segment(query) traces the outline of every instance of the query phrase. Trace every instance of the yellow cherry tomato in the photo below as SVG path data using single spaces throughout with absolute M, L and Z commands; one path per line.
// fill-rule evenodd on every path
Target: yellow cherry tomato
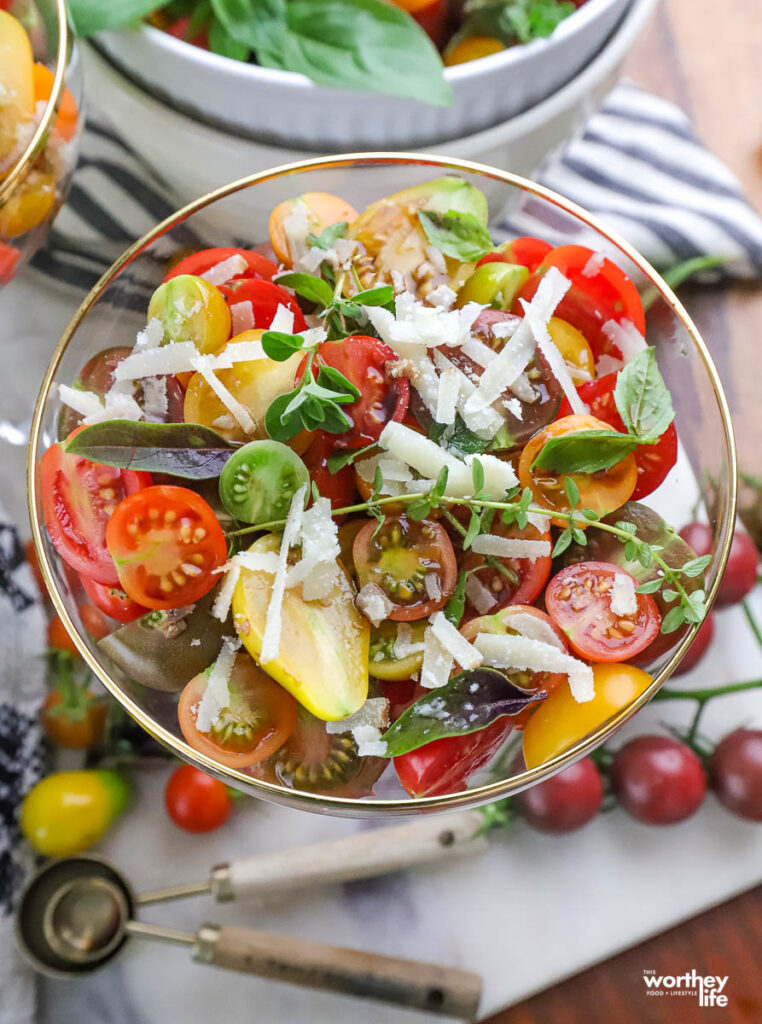
M 573 383 L 577 386 L 594 378 L 595 374 L 595 365 L 592 351 L 587 341 L 582 333 L 566 321 L 554 316 L 549 322 L 548 328 L 552 341 L 561 353 Z
M 149 321 L 155 318 L 161 322 L 167 343 L 191 341 L 201 354 L 213 353 L 230 337 L 231 318 L 227 302 L 219 289 L 202 278 L 191 275 L 180 275 L 165 282 L 154 292 L 149 303 L 147 317 Z
M 247 441 L 268 438 L 264 424 L 266 412 L 275 398 L 292 390 L 297 372 L 303 357 L 297 353 L 285 361 L 279 362 L 266 358 L 250 361 L 236 362 L 231 369 L 216 370 L 215 375 L 222 384 L 247 411 L 254 423 L 254 431 L 247 434 L 200 373 L 193 374 L 188 382 L 184 404 L 184 421 L 210 426 L 230 441 Z M 289 441 L 289 446 L 299 454 L 306 450 L 313 436 L 310 432 L 302 431 Z M 259 339 L 264 332 L 258 329 L 244 332 L 231 340 L 229 345 Z M 217 354 L 223 353 L 228 346 L 223 346 Z
M 369 670 L 371 675 L 382 680 L 398 681 L 409 679 L 420 670 L 423 662 L 423 651 L 417 652 L 400 657 L 395 655 L 394 649 L 398 634 L 398 623 L 387 619 L 377 627 L 372 627 L 369 654 Z M 406 623 L 412 630 L 412 643 L 423 644 L 427 620 L 420 620 L 416 622 Z
M 57 134 L 65 141 L 70 141 L 76 133 L 79 115 L 78 107 L 70 91 L 65 88 L 53 126 L 53 132 Z M 53 72 L 41 63 L 36 63 L 33 68 L 34 97 L 35 103 L 48 101 L 52 93 L 54 78 Z
M 32 847 L 44 856 L 63 857 L 78 854 L 98 842 L 129 801 L 130 791 L 128 783 L 114 771 L 74 771 L 52 774 L 37 783 L 22 801 L 20 816 L 21 830 Z
M 31 119 L 35 110 L 33 71 L 34 60 L 30 41 L 21 23 L 6 11 L 0 10 L 0 98 L 0 162 L 17 146 L 17 128 L 19 124 Z
M 13 239 L 28 233 L 46 220 L 52 212 L 56 198 L 56 183 L 53 175 L 33 170 L 13 192 L 10 198 L 0 209 L 0 238 Z
M 590 701 L 578 704 L 567 685 L 555 689 L 530 717 L 523 734 L 524 759 L 528 768 L 537 767 L 570 748 L 630 704 L 646 690 L 653 680 L 652 676 L 637 667 L 624 663 L 593 664 L 595 697 Z
M 505 49 L 504 45 L 495 38 L 483 36 L 469 36 L 444 53 L 443 60 L 445 66 L 451 66 L 472 61 L 500 52 Z
M 530 467 L 546 443 L 552 438 L 586 431 L 611 430 L 610 425 L 590 415 L 569 415 L 553 422 L 534 435 L 523 449 L 519 462 L 518 473 L 521 486 L 530 488 L 536 502 L 544 507 L 564 513 L 569 511 L 570 507 L 565 485 L 567 474 Z M 573 473 L 568 475 L 576 484 L 580 494 L 579 507 L 590 509 L 602 516 L 611 512 L 623 505 L 631 496 L 636 486 L 638 474 L 634 455 L 630 452 L 619 462 L 610 468 L 593 473 Z M 565 526 L 567 521 L 559 518 L 552 521 L 555 525 Z
M 342 222 L 351 223 L 357 216 L 357 211 L 348 203 L 342 199 L 329 193 L 311 192 L 283 202 L 274 208 L 269 219 L 269 233 L 271 244 L 278 259 L 284 264 L 291 266 L 293 262 L 286 223 L 294 213 L 305 215 L 309 232 L 318 235 L 329 226 Z

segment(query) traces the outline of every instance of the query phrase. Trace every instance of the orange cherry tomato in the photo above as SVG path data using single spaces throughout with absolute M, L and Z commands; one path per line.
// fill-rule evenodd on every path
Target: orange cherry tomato
M 497 39 L 486 36 L 468 36 L 451 49 L 446 49 L 443 59 L 444 66 L 452 66 L 473 61 L 503 51 L 506 47 Z
M 238 653 L 228 685 L 230 696 L 229 705 L 221 711 L 208 732 L 201 731 L 197 724 L 198 709 L 206 689 L 208 677 L 204 672 L 190 680 L 182 692 L 178 707 L 179 724 L 186 742 L 196 750 L 226 766 L 240 769 L 258 763 L 276 752 L 287 741 L 295 726 L 297 717 L 297 702 L 288 692 L 262 671 L 248 654 Z
M 70 141 L 76 133 L 79 115 L 79 111 L 73 96 L 69 90 L 65 88 L 53 126 L 53 131 L 65 141 Z M 40 63 L 35 63 L 33 70 L 33 77 L 35 102 L 47 102 L 51 97 L 55 75 L 46 66 Z
M 552 438 L 592 430 L 611 430 L 610 425 L 590 415 L 569 415 L 553 422 L 534 435 L 523 449 L 519 462 L 518 473 L 522 487 L 528 487 L 532 490 L 535 501 L 543 507 L 565 513 L 569 511 L 570 505 L 565 486 L 567 475 L 530 467 L 546 443 Z M 589 474 L 583 473 L 567 474 L 576 483 L 580 496 L 579 507 L 589 509 L 603 516 L 622 506 L 631 496 L 637 483 L 638 473 L 634 455 L 630 452 L 619 462 L 610 468 Z M 565 526 L 566 522 L 562 519 L 553 519 L 555 525 Z
M 351 205 L 340 198 L 329 193 L 317 192 L 309 192 L 294 199 L 286 200 L 275 207 L 269 218 L 269 234 L 272 246 L 278 259 L 290 267 L 292 260 L 286 222 L 293 212 L 296 204 L 300 204 L 304 207 L 311 232 L 318 235 L 329 226 L 341 222 L 351 223 L 357 216 L 357 212 Z
M 160 485 L 144 488 L 120 503 L 111 517 L 106 530 L 106 544 L 116 566 L 121 587 L 133 601 L 148 608 L 167 610 L 186 606 L 198 600 L 216 585 L 220 577 L 213 572 L 226 562 L 227 548 L 224 533 L 212 509 L 203 498 L 187 488 Z
M 79 652 L 71 636 L 58 615 L 54 615 L 50 620 L 48 624 L 47 635 L 47 641 L 49 647 L 59 651 L 65 651 L 79 657 Z
M 60 746 L 71 749 L 87 749 L 94 746 L 102 737 L 106 715 L 106 707 L 104 701 L 80 685 L 74 685 L 70 691 L 57 688 L 49 692 L 42 706 L 41 713 L 41 722 L 46 735 Z

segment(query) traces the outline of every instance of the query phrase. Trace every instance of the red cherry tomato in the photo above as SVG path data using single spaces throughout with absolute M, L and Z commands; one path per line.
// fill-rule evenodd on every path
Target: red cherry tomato
M 504 716 L 482 730 L 461 736 L 439 739 L 407 753 L 394 758 L 394 766 L 401 784 L 410 795 L 416 797 L 443 795 L 463 790 L 470 776 L 490 760 L 502 745 L 512 729 L 512 719 Z
M 496 602 L 489 610 L 490 615 L 509 605 L 529 605 L 539 597 L 549 577 L 552 563 L 550 554 L 532 559 L 486 557 L 469 550 L 461 554 L 458 560 L 459 571 L 469 571 L 490 593 Z M 545 530 L 541 531 L 531 524 L 522 529 L 515 525 L 507 526 L 497 517 L 488 531 L 496 535 L 512 539 L 524 539 L 551 542 L 549 521 Z M 480 614 L 467 598 L 466 607 L 468 615 Z
M 457 564 L 452 544 L 444 528 L 438 523 L 430 520 L 414 521 L 403 515 L 388 515 L 379 529 L 376 519 L 368 521 L 355 538 L 353 546 L 353 560 L 360 587 L 373 583 L 381 588 L 392 603 L 388 618 L 397 621 L 411 621 L 425 618 L 444 606 L 454 590 L 457 578 Z
M 19 249 L 9 244 L 0 241 L 0 285 L 9 283 L 14 277 L 17 270 L 21 253 Z
M 254 278 L 238 279 L 221 286 L 220 290 L 226 298 L 229 306 L 244 302 L 251 302 L 254 316 L 254 328 L 265 330 L 269 328 L 280 304 L 294 313 L 294 333 L 305 331 L 307 326 L 303 314 L 294 297 L 283 288 L 270 281 Z
M 552 250 L 552 246 L 543 240 L 529 236 L 525 236 L 513 240 L 510 244 L 499 250 L 488 254 L 478 261 L 476 266 L 491 262 L 503 262 L 517 264 L 527 267 L 532 274 L 542 263 L 545 256 Z
M 389 701 L 389 712 L 390 722 L 396 721 L 400 715 L 426 692 L 420 685 L 417 680 L 411 679 L 401 680 L 378 680 L 382 695 Z
M 732 605 L 744 599 L 756 585 L 759 569 L 760 555 L 749 534 L 741 527 L 737 527 L 734 533 L 727 563 L 717 594 L 716 601 L 718 606 Z M 704 523 L 694 522 L 686 525 L 678 533 L 699 556 L 711 553 L 713 546 L 713 534 L 711 528 Z
M 212 509 L 203 498 L 187 488 L 160 485 L 145 488 L 121 502 L 109 520 L 106 532 L 106 543 L 118 570 L 118 582 L 133 601 L 152 609 L 172 609 L 186 606 L 196 601 L 214 587 L 220 578 L 213 571 L 226 563 L 227 545 L 223 531 Z
M 718 744 L 709 761 L 709 772 L 712 788 L 720 802 L 732 813 L 746 820 L 762 822 L 762 730 L 738 729 L 730 733 Z
M 706 791 L 706 777 L 699 757 L 685 744 L 671 737 L 658 735 L 641 735 L 630 741 L 616 753 L 611 771 L 611 787 L 619 803 L 627 813 L 638 820 L 651 825 L 665 825 L 677 823 L 691 816 L 703 802 Z
M 209 45 L 208 34 L 205 28 L 197 32 L 193 35 L 189 37 L 190 16 L 184 16 L 166 27 L 164 31 L 172 36 L 190 44 L 205 49 L 209 49 Z
M 184 765 L 174 770 L 167 783 L 164 796 L 166 810 L 170 818 L 179 828 L 192 833 L 203 833 L 213 831 L 222 825 L 229 817 L 232 807 L 232 799 L 225 784 L 190 765 Z
M 714 632 L 714 625 L 713 614 L 709 612 L 700 627 L 691 645 L 673 675 L 684 674 L 692 669 L 701 661 L 711 644 Z
M 516 801 L 521 816 L 528 824 L 539 831 L 557 834 L 573 831 L 587 824 L 597 816 L 603 800 L 603 783 L 597 767 L 591 758 L 586 757 L 543 782 L 518 794 Z
M 148 609 L 135 602 L 120 588 L 105 586 L 84 576 L 79 577 L 85 591 L 95 606 L 111 618 L 123 623 L 130 622 L 146 613 Z
M 209 248 L 190 254 L 178 262 L 164 277 L 164 282 L 178 276 L 185 275 L 201 276 L 213 267 L 236 255 L 240 256 L 247 261 L 247 269 L 240 274 L 235 276 L 232 280 L 252 278 L 260 278 L 266 280 L 271 280 L 278 270 L 278 265 L 258 252 L 244 249 L 228 248 Z
M 40 465 L 40 486 L 42 497 L 44 521 L 54 547 L 62 559 L 79 573 L 107 586 L 117 586 L 119 582 L 117 571 L 106 545 L 107 523 L 121 500 L 152 484 L 150 475 L 96 464 L 76 455 L 65 453 L 62 444 L 51 445 L 42 457 Z
M 323 342 L 318 349 L 318 360 L 339 371 L 360 391 L 360 398 L 355 402 L 342 406 L 342 410 L 352 423 L 351 428 L 345 434 L 329 434 L 334 448 L 351 449 L 362 447 L 377 441 L 383 427 L 391 420 L 402 422 L 407 412 L 410 395 L 409 381 L 405 378 L 393 378 L 387 370 L 387 362 L 398 360 L 396 354 L 379 339 L 357 335 L 338 341 Z M 303 361 L 296 378 L 301 379 L 305 363 Z M 319 370 L 314 367 L 315 376 Z
M 547 611 L 556 624 L 564 631 L 573 650 L 580 656 L 599 662 L 621 662 L 643 651 L 659 632 L 661 617 L 654 599 L 650 595 L 636 594 L 636 611 L 632 614 L 617 614 L 611 608 L 615 576 L 625 576 L 631 579 L 635 588 L 639 583 L 624 570 L 608 563 L 591 561 L 574 564 L 563 569 L 549 582 L 545 595 Z
M 645 334 L 645 317 L 639 294 L 633 283 L 616 264 L 604 257 L 595 273 L 584 272 L 594 254 L 593 250 L 577 245 L 566 245 L 552 250 L 544 256 L 542 264 L 522 288 L 513 310 L 521 315 L 520 299 L 529 300 L 534 296 L 542 276 L 550 267 L 556 267 L 571 283 L 571 287 L 555 311 L 555 315 L 576 327 L 585 336 L 597 360 L 603 353 L 621 358 L 621 352 L 603 331 L 603 327 L 610 319 L 619 322 L 630 320 L 641 334 Z
M 310 478 L 316 485 L 320 494 L 330 499 L 333 510 L 351 505 L 356 501 L 358 496 L 354 468 L 350 465 L 344 467 L 334 474 L 329 471 L 327 461 L 333 450 L 332 436 L 318 430 L 314 440 L 301 457 L 309 472 Z
M 637 468 L 637 482 L 631 500 L 640 500 L 650 494 L 662 483 L 677 460 L 678 445 L 676 428 L 673 421 L 654 445 L 640 445 L 633 451 Z M 615 430 L 626 433 L 626 429 L 617 409 L 614 398 L 617 371 L 582 384 L 577 388 L 580 398 L 588 405 L 591 415 L 608 424 Z M 563 399 L 558 417 L 569 416 L 572 411 L 567 399 Z

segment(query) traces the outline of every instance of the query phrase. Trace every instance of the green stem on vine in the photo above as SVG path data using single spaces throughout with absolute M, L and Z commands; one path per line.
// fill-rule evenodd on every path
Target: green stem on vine
M 756 618 L 751 608 L 748 598 L 745 598 L 742 602 L 744 612 L 750 627 L 758 643 L 762 648 L 762 628 Z
M 676 690 L 668 688 L 659 691 L 653 696 L 654 701 L 662 700 L 683 699 L 696 700 L 703 704 L 716 697 L 728 695 L 733 693 L 762 688 L 762 679 L 758 679 L 739 683 L 733 683 L 713 688 L 686 690 Z
M 705 700 L 703 701 L 699 701 L 688 731 L 686 738 L 686 742 L 690 745 L 694 742 L 697 734 L 701 718 L 709 700 Z

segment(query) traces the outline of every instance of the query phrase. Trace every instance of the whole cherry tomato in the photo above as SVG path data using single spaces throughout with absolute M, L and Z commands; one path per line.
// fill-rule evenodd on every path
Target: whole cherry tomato
M 203 833 L 215 830 L 227 820 L 231 811 L 233 802 L 226 786 L 220 781 L 190 765 L 184 765 L 174 770 L 167 783 L 164 796 L 166 810 L 170 818 L 179 828 L 192 833 Z

